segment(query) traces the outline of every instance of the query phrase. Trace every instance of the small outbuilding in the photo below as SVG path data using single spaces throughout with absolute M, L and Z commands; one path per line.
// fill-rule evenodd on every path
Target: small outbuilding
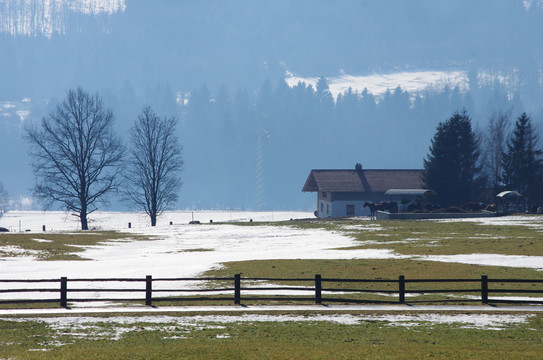
M 424 193 L 422 177 L 422 170 L 414 169 L 363 169 L 361 164 L 356 164 L 355 169 L 335 170 L 311 170 L 303 188 L 302 192 L 317 192 L 317 209 L 315 215 L 319 218 L 354 216 L 363 216 L 370 215 L 370 209 L 363 207 L 365 202 L 376 203 L 390 201 L 391 193 L 385 194 L 390 190 L 397 194 L 402 191 L 416 196 Z

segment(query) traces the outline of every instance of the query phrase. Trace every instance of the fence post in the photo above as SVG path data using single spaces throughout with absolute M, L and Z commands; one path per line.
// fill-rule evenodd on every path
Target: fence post
M 488 276 L 486 275 L 482 275 L 481 278 L 481 299 L 483 304 L 488 304 Z
M 67 308 L 67 277 L 61 277 L 60 282 L 60 306 L 64 308 Z
M 241 304 L 241 274 L 235 274 L 234 285 L 234 301 L 237 305 Z
M 321 304 L 322 300 L 322 279 L 320 274 L 316 274 L 315 277 L 315 303 L 317 304 Z
M 153 276 L 150 275 L 146 276 L 146 294 L 145 305 L 148 306 L 152 306 L 152 277 Z
M 405 279 L 404 275 L 400 275 L 399 278 L 399 302 L 400 304 L 404 304 L 405 302 Z

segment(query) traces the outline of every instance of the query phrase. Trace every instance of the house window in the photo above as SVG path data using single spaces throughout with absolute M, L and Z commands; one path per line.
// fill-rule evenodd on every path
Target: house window
M 354 205 L 350 204 L 348 205 L 346 205 L 346 215 L 349 216 L 354 216 L 355 212 L 355 208 Z
M 330 206 L 331 205 L 327 204 L 327 214 L 330 214 Z
M 325 199 L 327 196 L 327 192 L 322 192 L 321 195 L 321 197 Z
M 323 212 L 324 212 L 324 203 L 321 202 L 320 204 L 321 206 L 320 207 L 320 211 Z

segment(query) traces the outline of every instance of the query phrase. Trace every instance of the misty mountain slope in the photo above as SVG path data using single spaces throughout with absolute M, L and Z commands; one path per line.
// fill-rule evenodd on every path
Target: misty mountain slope
M 2 31 L 0 47 L 7 50 L 0 53 L 0 67 L 11 70 L 1 76 L 12 85 L 11 89 L 0 88 L 0 98 L 44 97 L 63 94 L 67 85 L 78 84 L 94 88 L 108 87 L 117 91 L 127 79 L 139 90 L 160 83 L 183 88 L 193 88 L 204 83 L 215 88 L 223 83 L 238 86 L 257 87 L 266 79 L 284 75 L 284 68 L 304 76 L 335 76 L 341 68 L 351 74 L 393 70 L 398 68 L 437 69 L 454 66 L 486 66 L 514 68 L 535 60 L 535 66 L 541 67 L 543 49 L 537 35 L 543 33 L 543 9 L 535 1 L 528 10 L 522 1 L 497 2 L 492 0 L 443 2 L 425 1 L 340 1 L 250 1 L 246 0 L 218 1 L 156 1 L 152 2 L 108 0 L 93 2 L 109 4 L 112 8 L 92 16 L 80 11 L 61 11 L 49 21 L 64 29 L 62 33 L 55 32 L 49 37 L 36 31 L 30 36 Z M 23 22 L 12 17 L 40 11 L 29 5 L 42 2 L 4 0 L 0 13 L 0 24 Z M 92 2 L 56 0 L 50 4 L 75 4 Z M 19 4 L 20 9 L 6 11 L 6 4 Z
M 491 113 L 511 109 L 514 116 L 525 110 L 532 114 L 536 125 L 543 120 L 543 44 L 539 38 L 543 31 L 543 1 L 465 1 L 397 0 L 381 1 L 269 0 L 193 1 L 83 0 L 0 0 L 0 133 L 5 136 L 0 143 L 0 179 L 14 196 L 27 196 L 32 182 L 25 142 L 21 139 L 24 126 L 48 113 L 70 88 L 81 86 L 91 91 L 99 91 L 116 115 L 116 130 L 124 136 L 143 106 L 149 103 L 160 115 L 176 115 L 180 120 L 179 135 L 184 146 L 185 172 L 179 207 L 208 207 L 264 209 L 312 209 L 314 197 L 299 190 L 311 168 L 351 168 L 359 161 L 367 168 L 420 168 L 436 126 L 457 110 L 467 109 L 476 125 L 482 129 Z M 320 77 L 328 79 L 329 89 L 319 88 L 317 84 Z

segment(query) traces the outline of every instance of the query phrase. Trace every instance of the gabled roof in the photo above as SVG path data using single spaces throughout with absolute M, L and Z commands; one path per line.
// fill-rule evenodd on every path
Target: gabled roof
M 312 170 L 309 175 L 302 190 L 304 192 L 326 191 L 329 192 L 384 192 L 390 189 L 423 189 L 422 174 L 422 170 L 383 170 L 379 169 L 373 170 L 363 170 Z

